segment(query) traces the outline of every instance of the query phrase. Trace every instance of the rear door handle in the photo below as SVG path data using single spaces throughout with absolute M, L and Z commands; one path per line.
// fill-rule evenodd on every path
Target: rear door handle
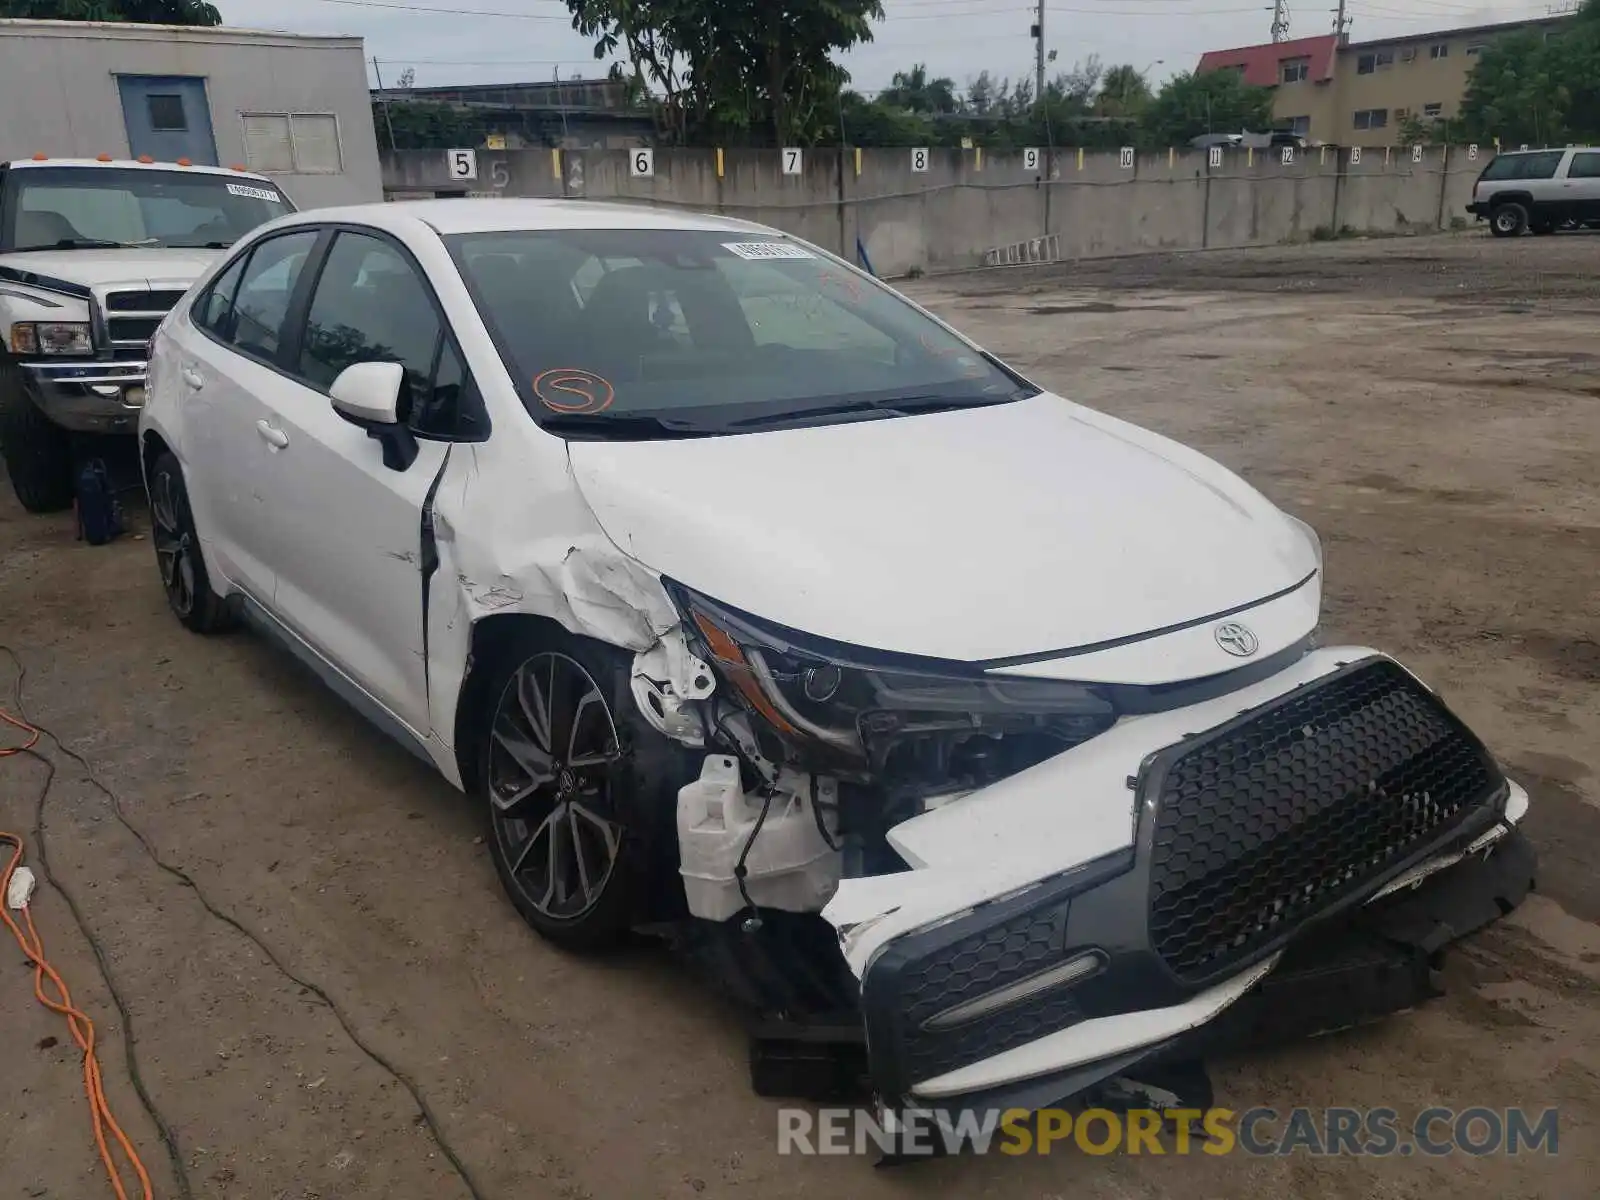
M 261 437 L 270 445 L 276 449 L 285 448 L 289 443 L 289 439 L 287 434 L 273 426 L 265 418 L 257 421 L 256 428 Z
M 193 390 L 201 390 L 205 385 L 205 378 L 191 366 L 183 366 L 180 372 L 184 383 Z

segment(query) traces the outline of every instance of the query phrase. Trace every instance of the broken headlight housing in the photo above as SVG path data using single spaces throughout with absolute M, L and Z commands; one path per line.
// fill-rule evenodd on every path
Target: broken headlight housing
M 769 757 L 846 780 L 877 783 L 921 795 L 974 789 L 1007 777 L 1096 736 L 1116 722 L 1116 710 L 1105 694 L 1086 684 L 993 675 L 971 665 L 876 653 L 774 627 L 677 587 L 676 594 L 689 626 L 701 639 L 706 658 L 754 720 L 758 739 Z

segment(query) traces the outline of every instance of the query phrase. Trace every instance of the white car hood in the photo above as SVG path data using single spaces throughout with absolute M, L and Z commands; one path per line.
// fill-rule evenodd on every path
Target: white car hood
M 0 255 L 0 266 L 15 271 L 45 276 L 90 287 L 109 284 L 155 287 L 187 287 L 206 270 L 223 250 L 155 248 L 144 249 L 93 249 L 29 251 Z
M 1141 635 L 1226 613 L 1292 587 L 1316 570 L 1316 554 L 1306 536 L 1259 494 L 1212 461 L 1178 444 L 1046 393 L 1029 400 L 989 408 L 702 439 L 630 442 L 572 441 L 568 452 L 580 488 L 609 537 L 642 564 L 727 604 L 788 627 L 855 645 L 951 660 L 979 661 L 1073 649 Z

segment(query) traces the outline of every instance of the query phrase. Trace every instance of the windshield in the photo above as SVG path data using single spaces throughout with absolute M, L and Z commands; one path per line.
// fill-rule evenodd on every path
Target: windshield
M 258 225 L 294 209 L 276 186 L 261 180 L 208 173 L 87 167 L 25 167 L 7 171 L 0 249 L 11 251 L 84 248 L 111 246 L 224 248 Z
M 729 231 L 608 229 L 504 232 L 455 235 L 448 242 L 532 415 L 563 435 L 641 438 L 720 433 L 1005 402 L 1036 391 L 872 280 L 789 240 Z

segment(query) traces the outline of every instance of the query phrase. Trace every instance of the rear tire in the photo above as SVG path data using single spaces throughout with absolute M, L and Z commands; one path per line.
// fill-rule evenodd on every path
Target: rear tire
M 180 465 L 170 452 L 159 455 L 149 470 L 148 487 L 152 539 L 162 582 L 170 608 L 186 628 L 204 635 L 224 631 L 232 625 L 232 614 L 225 601 L 211 588 Z
M 532 620 L 501 644 L 481 689 L 471 737 L 476 758 L 475 791 L 491 825 L 488 841 L 498 877 L 519 915 L 544 938 L 571 951 L 596 952 L 616 946 L 634 925 L 677 917 L 683 910 L 677 864 L 675 816 L 678 788 L 693 776 L 688 754 L 648 724 L 635 706 L 629 680 L 631 654 Z
M 1507 202 L 1496 207 L 1490 215 L 1490 228 L 1495 237 L 1518 237 L 1527 229 L 1529 222 L 1529 214 L 1526 206 L 1516 202 Z
M 71 507 L 74 495 L 70 435 L 45 417 L 23 388 L 21 370 L 13 363 L 2 363 L 0 367 L 0 448 L 13 489 L 19 501 L 28 512 L 39 514 L 61 511 Z

